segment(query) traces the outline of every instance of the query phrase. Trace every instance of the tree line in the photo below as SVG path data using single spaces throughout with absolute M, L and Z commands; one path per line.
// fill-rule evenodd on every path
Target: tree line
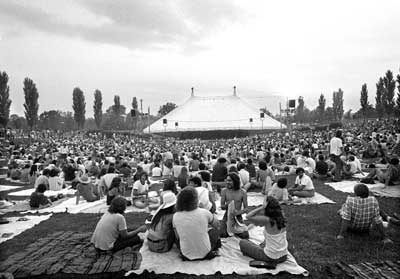
M 131 108 L 127 112 L 127 108 L 121 104 L 119 95 L 114 95 L 114 103 L 103 112 L 103 103 L 102 92 L 98 89 L 94 90 L 93 114 L 93 118 L 86 118 L 86 104 L 84 92 L 78 87 L 74 88 L 72 94 L 72 111 L 65 112 L 58 110 L 43 111 L 39 116 L 39 93 L 36 85 L 29 77 L 25 78 L 23 82 L 24 101 L 24 117 L 14 114 L 10 116 L 10 107 L 12 102 L 10 98 L 10 89 L 8 84 L 9 78 L 6 72 L 0 71 L 0 125 L 4 128 L 8 127 L 18 129 L 44 129 L 69 131 L 76 129 L 88 129 L 93 130 L 97 129 L 108 130 L 131 130 L 140 131 L 148 125 L 164 115 L 168 113 L 177 106 L 173 103 L 169 102 L 160 107 L 157 115 L 155 116 L 144 113 L 138 109 L 138 102 L 136 97 L 132 98 Z
M 292 120 L 297 123 L 325 122 L 340 121 L 343 119 L 351 119 L 393 117 L 400 117 L 400 69 L 399 73 L 395 79 L 392 71 L 388 70 L 382 78 L 381 76 L 376 84 L 375 106 L 369 103 L 368 96 L 369 93 L 366 82 L 361 86 L 360 95 L 360 106 L 359 110 L 353 113 L 351 109 L 344 113 L 343 100 L 344 91 L 340 88 L 332 94 L 332 106 L 326 106 L 326 99 L 324 94 L 319 95 L 318 104 L 316 108 L 311 110 L 306 107 L 304 97 L 300 96 L 297 101 L 297 106 Z M 397 96 L 396 93 L 396 85 L 397 87 Z

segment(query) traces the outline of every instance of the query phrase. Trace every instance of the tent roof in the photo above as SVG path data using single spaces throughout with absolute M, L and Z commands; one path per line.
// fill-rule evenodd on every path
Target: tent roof
M 203 97 L 192 96 L 183 104 L 152 124 L 150 126 L 150 133 L 193 131 L 228 130 L 245 130 L 268 129 L 275 129 L 286 128 L 286 126 L 266 114 L 262 122 L 260 118 L 260 110 L 252 106 L 237 96 L 233 95 L 229 96 Z M 167 125 L 163 126 L 163 119 L 167 119 Z M 142 131 L 148 134 L 148 127 Z M 254 121 L 250 124 L 250 118 Z M 174 126 L 177 121 L 178 127 Z

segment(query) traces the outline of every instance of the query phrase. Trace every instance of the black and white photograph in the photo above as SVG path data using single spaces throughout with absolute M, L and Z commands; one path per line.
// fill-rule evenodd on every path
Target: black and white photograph
M 44 279 L 99 278 L 228 279 L 295 278 L 400 279 L 400 0 L 281 0 L 0 0 L 0 279 L 29 278 Z

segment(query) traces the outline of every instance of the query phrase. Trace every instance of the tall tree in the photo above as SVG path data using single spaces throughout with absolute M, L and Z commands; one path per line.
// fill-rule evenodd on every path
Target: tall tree
M 362 85 L 361 94 L 360 99 L 361 111 L 364 117 L 365 117 L 366 113 L 369 109 L 370 106 L 368 100 L 368 92 L 367 85 L 366 83 Z
M 340 89 L 336 92 L 333 92 L 333 104 L 332 106 L 334 115 L 334 119 L 340 121 L 342 118 L 344 113 L 343 104 L 343 91 L 339 88 Z
M 102 94 L 100 90 L 96 89 L 94 93 L 94 106 L 93 104 L 94 117 L 97 128 L 100 129 L 102 121 L 102 113 L 103 115 L 102 108 L 102 104 L 103 106 L 102 99 Z
M 7 122 L 8 124 L 10 113 L 10 109 L 11 101 L 9 97 L 9 95 L 8 76 L 6 72 L 1 72 L 0 70 L 0 125 L 2 125 L 5 129 L 7 126 Z
M 120 97 L 117 95 L 115 95 L 114 98 L 113 112 L 116 116 L 120 116 L 121 114 L 121 108 Z
M 398 74 L 397 77 L 397 83 L 398 83 L 397 87 L 398 91 L 397 95 L 396 106 L 397 112 L 396 117 L 400 117 L 400 74 Z
M 28 125 L 31 130 L 34 127 L 37 122 L 38 118 L 38 112 L 39 106 L 38 101 L 39 95 L 35 84 L 31 79 L 27 78 L 25 78 L 24 83 L 24 89 L 23 87 L 25 97 L 25 101 L 24 105 L 25 111 L 25 117 Z
M 62 120 L 61 111 L 51 110 L 49 111 L 45 111 L 39 115 L 39 127 L 43 129 L 59 130 L 61 125 L 59 125 L 63 122 Z
M 390 116 L 393 114 L 395 106 L 394 95 L 395 97 L 396 81 L 394 80 L 393 73 L 389 70 L 388 70 L 385 75 L 383 79 L 384 91 L 383 90 L 384 93 L 382 97 L 382 101 L 384 109 L 387 115 Z
M 133 97 L 132 102 L 132 109 L 134 112 L 135 113 L 134 116 L 132 116 L 134 124 L 134 129 L 136 132 L 137 128 L 137 125 L 138 117 L 137 117 L 139 112 L 138 111 L 138 105 L 137 98 L 135 97 Z
M 176 108 L 178 106 L 174 103 L 168 102 L 167 103 L 160 107 L 160 108 L 158 112 L 159 115 L 162 116 L 167 114 Z
M 318 105 L 316 111 L 318 116 L 320 120 L 324 119 L 325 109 L 326 104 L 326 100 L 323 94 L 321 92 L 321 94 L 318 101 Z
M 81 129 L 84 127 L 86 110 L 85 109 L 86 106 L 84 94 L 82 90 L 80 88 L 76 87 L 73 91 L 73 105 L 72 107 L 74 111 L 74 119 L 79 129 Z
M 382 117 L 384 112 L 384 108 L 383 97 L 385 88 L 384 87 L 384 81 L 381 77 L 376 85 L 376 98 L 375 96 L 376 103 L 375 107 L 378 115 L 380 117 Z

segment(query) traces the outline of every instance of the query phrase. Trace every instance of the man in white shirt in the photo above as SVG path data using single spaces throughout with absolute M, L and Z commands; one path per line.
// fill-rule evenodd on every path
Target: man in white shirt
M 250 177 L 249 173 L 245 168 L 245 164 L 241 162 L 240 164 L 239 162 L 238 169 L 240 171 L 238 171 L 240 179 L 241 185 L 242 188 L 247 189 L 250 187 Z
M 342 153 L 343 147 L 342 139 L 341 138 L 342 134 L 341 130 L 337 130 L 335 135 L 330 141 L 329 151 L 336 165 L 333 182 L 334 181 L 340 181 L 343 167 L 343 163 L 340 157 Z
M 315 194 L 314 186 L 312 181 L 310 177 L 306 175 L 305 176 L 305 172 L 303 168 L 297 168 L 296 172 L 297 176 L 295 182 L 295 186 L 288 189 L 289 194 L 294 196 L 303 197 L 313 197 Z

